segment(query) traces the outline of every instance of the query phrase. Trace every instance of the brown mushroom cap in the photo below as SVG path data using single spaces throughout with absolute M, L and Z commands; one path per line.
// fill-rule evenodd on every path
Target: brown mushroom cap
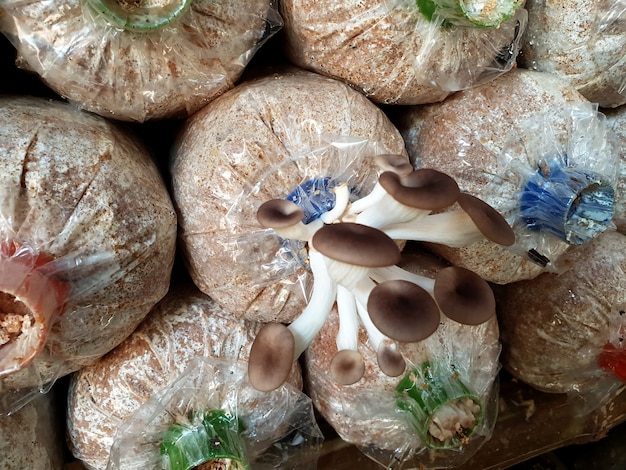
M 384 342 L 382 342 L 377 351 L 377 362 L 380 369 L 384 374 L 390 377 L 397 377 L 403 374 L 406 367 L 406 363 L 401 353 L 394 349 Z
M 378 181 L 385 191 L 401 204 L 423 210 L 438 210 L 450 206 L 456 201 L 459 191 L 456 181 L 448 175 L 433 169 L 418 169 L 405 176 L 401 176 L 396 173 L 388 171 L 381 174 Z
M 324 225 L 312 236 L 312 246 L 328 258 L 346 263 L 366 267 L 382 267 L 394 265 L 400 261 L 401 253 L 396 243 L 382 231 L 365 225 L 348 222 Z
M 415 342 L 423 340 L 432 334 L 438 327 L 440 320 L 440 312 L 434 300 L 427 291 L 413 283 L 405 280 L 392 280 L 379 283 L 370 293 L 367 304 L 367 309 L 370 317 L 375 326 L 385 335 L 395 340 L 403 342 Z
M 290 201 L 282 199 L 272 199 L 262 204 L 257 211 L 257 219 L 261 226 L 265 228 L 270 228 L 279 229 L 293 226 L 304 219 L 304 211 L 297 205 Z
M 251 348 L 248 363 L 248 374 L 251 385 L 259 391 L 271 391 L 281 386 L 287 379 L 294 361 L 295 338 L 290 330 L 285 325 L 278 323 L 271 323 L 262 327 L 256 336 Z
M 475 196 L 465 193 L 460 193 L 457 199 L 460 206 L 466 212 L 483 235 L 488 239 L 498 244 L 505 246 L 512 246 L 515 242 L 515 235 L 513 230 L 509 225 L 501 214 L 488 204 Z
M 383 172 L 388 171 L 395 173 L 401 176 L 406 176 L 413 172 L 413 167 L 407 157 L 397 154 L 385 154 L 376 156 L 374 159 L 376 163 Z
M 365 370 L 365 363 L 360 353 L 352 350 L 339 350 L 334 356 L 331 361 L 330 368 L 331 375 L 336 382 L 342 385 L 350 385 L 356 383 L 363 377 Z
M 434 296 L 442 312 L 449 318 L 460 323 L 468 325 L 478 325 L 490 319 L 495 313 L 495 298 L 492 290 L 487 282 L 471 270 L 456 266 L 450 266 L 439 271 L 435 277 Z

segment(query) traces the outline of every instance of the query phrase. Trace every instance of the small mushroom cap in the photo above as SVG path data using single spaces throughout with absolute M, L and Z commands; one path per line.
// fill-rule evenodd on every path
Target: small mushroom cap
M 401 176 L 406 176 L 413 172 L 413 167 L 407 157 L 397 154 L 385 154 L 376 156 L 374 159 L 376 163 L 383 172 L 388 171 L 393 172 Z
M 394 265 L 400 261 L 401 253 L 396 243 L 382 231 L 365 225 L 347 222 L 324 225 L 314 234 L 311 241 L 314 248 L 329 258 L 349 264 L 366 267 L 382 267 Z
M 439 210 L 451 205 L 456 201 L 459 191 L 456 181 L 448 175 L 433 169 L 418 169 L 405 176 L 389 171 L 382 173 L 379 178 L 379 182 L 386 192 L 399 202 L 407 206 L 425 210 Z
M 449 318 L 462 324 L 471 325 L 478 325 L 488 320 L 495 315 L 496 307 L 495 298 L 492 290 L 487 282 L 471 270 L 456 266 L 450 266 L 439 271 L 435 277 L 434 296 L 442 312 Z
M 397 377 L 403 374 L 406 367 L 406 363 L 401 353 L 384 342 L 382 342 L 377 351 L 377 362 L 380 369 L 384 374 L 390 377 Z
M 466 212 L 483 235 L 488 239 L 498 244 L 505 246 L 512 246 L 515 242 L 515 233 L 501 214 L 488 204 L 475 196 L 465 193 L 460 193 L 457 200 L 462 209 Z
M 282 199 L 273 199 L 267 201 L 260 206 L 257 211 L 257 219 L 261 226 L 265 228 L 270 228 L 279 229 L 293 226 L 302 221 L 304 217 L 304 211 L 297 205 L 290 201 Z
M 256 336 L 251 348 L 248 363 L 248 374 L 251 385 L 257 390 L 266 392 L 271 391 L 281 386 L 287 380 L 294 361 L 295 339 L 291 331 L 285 325 L 278 323 L 270 323 L 263 326 Z
M 385 335 L 392 339 L 403 342 L 415 342 L 423 340 L 432 334 L 438 327 L 440 320 L 440 312 L 435 302 L 427 291 L 413 283 L 405 280 L 392 280 L 383 282 L 373 288 L 368 298 L 367 309 L 370 317 L 375 326 Z
M 360 353 L 352 350 L 342 350 L 337 352 L 331 360 L 330 369 L 331 375 L 336 382 L 342 385 L 350 385 L 356 383 L 363 377 L 365 370 L 365 363 Z

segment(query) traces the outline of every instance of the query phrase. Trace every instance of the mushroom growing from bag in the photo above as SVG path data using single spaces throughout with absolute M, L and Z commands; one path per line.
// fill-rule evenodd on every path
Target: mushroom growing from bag
M 346 302 L 348 336 L 357 335 L 358 321 L 353 321 L 357 303 L 365 307 L 382 268 L 390 268 L 383 281 L 397 280 L 393 268 L 399 256 L 403 239 L 440 240 L 459 246 L 489 237 L 495 243 L 513 244 L 513 232 L 505 220 L 482 200 L 460 192 L 454 179 L 434 169 L 413 170 L 404 154 L 381 152 L 383 144 L 359 138 L 365 120 L 375 119 L 383 142 L 395 142 L 396 132 L 365 97 L 335 81 L 307 73 L 298 73 L 246 83 L 215 101 L 194 117 L 191 125 L 186 128 L 172 169 L 175 196 L 181 218 L 181 237 L 195 283 L 233 314 L 273 323 L 262 329 L 252 348 L 249 366 L 250 382 L 261 390 L 271 390 L 283 384 L 292 363 L 314 339 L 335 302 Z M 321 104 L 309 98 L 298 111 L 305 113 L 302 129 L 300 114 L 284 113 L 304 90 L 325 101 L 329 96 L 325 88 L 334 88 L 353 99 L 349 123 L 356 128 L 355 136 L 338 136 L 313 146 L 325 126 L 332 128 L 346 120 L 345 113 L 335 122 L 336 115 L 311 113 L 307 108 Z M 418 341 L 433 332 L 439 312 L 432 294 L 420 292 L 420 302 L 428 312 L 422 325 L 414 325 L 420 333 L 408 340 Z M 229 116 L 237 116 L 251 128 L 227 139 L 221 126 Z M 267 104 L 272 113 L 259 122 L 256 116 Z M 250 103 L 256 103 L 252 119 L 243 119 Z M 380 325 L 371 328 L 373 338 L 381 335 Z M 432 213 L 454 205 L 452 210 L 441 215 Z M 360 321 L 370 322 L 367 312 Z M 285 160 L 267 162 L 282 155 Z M 341 360 L 351 360 L 347 351 Z M 295 154 L 284 156 L 285 148 Z M 314 281 L 309 294 L 308 280 Z M 305 291 L 294 291 L 290 284 Z M 332 110 L 341 110 L 334 102 Z
M 599 406 L 607 391 L 623 384 L 626 379 L 626 356 L 624 352 L 624 336 L 626 332 L 626 278 L 624 274 L 626 267 L 626 235 L 608 230 L 589 243 L 565 255 L 564 262 L 569 268 L 561 274 L 543 273 L 535 279 L 508 284 L 498 298 L 498 314 L 503 345 L 502 363 L 514 376 L 540 390 L 561 393 L 578 393 L 593 397 L 590 402 Z
M 313 288 L 306 308 L 288 327 L 278 324 L 268 324 L 257 335 L 250 354 L 249 367 L 250 382 L 258 389 L 268 391 L 280 386 L 286 379 L 291 364 L 288 358 L 297 359 L 309 346 L 323 326 L 336 301 L 340 325 L 336 340 L 338 351 L 330 366 L 331 375 L 340 384 L 349 385 L 359 381 L 364 374 L 364 363 L 358 351 L 358 333 L 360 323 L 365 327 L 371 347 L 377 351 L 380 369 L 387 375 L 394 376 L 402 373 L 404 361 L 395 343 L 419 342 L 431 336 L 439 325 L 440 311 L 456 322 L 477 325 L 489 320 L 495 314 L 495 300 L 487 283 L 473 272 L 459 267 L 443 268 L 434 279 L 412 275 L 395 265 L 400 259 L 399 245 L 385 232 L 407 234 L 414 240 L 439 238 L 460 246 L 485 238 L 499 243 L 512 244 L 514 240 L 512 230 L 498 213 L 483 202 L 469 195 L 460 193 L 454 181 L 448 176 L 433 170 L 417 170 L 400 176 L 392 172 L 383 172 L 379 179 L 380 188 L 394 188 L 377 197 L 376 188 L 367 196 L 346 207 L 344 213 L 334 211 L 336 207 L 321 215 L 319 219 L 328 221 L 308 237 L 308 258 L 313 278 Z M 260 206 L 258 213 L 259 223 L 276 223 L 275 231 L 283 236 L 293 234 L 282 225 L 283 219 L 268 216 L 268 206 L 274 211 L 277 201 L 294 226 L 300 224 L 306 213 L 293 202 L 282 200 L 271 200 Z M 451 204 L 456 198 L 461 204 L 461 209 L 435 214 L 429 211 Z M 392 180 L 398 178 L 397 187 L 384 182 L 390 174 Z M 379 225 L 380 229 L 357 222 L 361 219 Z M 334 213 L 336 221 L 324 217 Z M 344 218 L 358 221 L 340 221 Z M 373 194 L 375 202 L 369 200 Z
M 332 369 L 342 345 L 337 339 L 343 324 L 341 313 L 334 309 L 318 335 L 304 354 L 305 386 L 321 416 L 333 427 L 344 440 L 351 443 L 383 465 L 401 462 L 408 466 L 414 466 L 427 455 L 435 468 L 446 468 L 460 465 L 474 453 L 484 438 L 490 437 L 495 421 L 499 345 L 497 320 L 492 314 L 494 310 L 493 295 L 490 291 L 486 301 L 475 313 L 474 321 L 462 323 L 438 313 L 436 331 L 420 342 L 392 342 L 383 339 L 378 346 L 372 339 L 367 325 L 359 327 L 357 351 L 363 365 L 363 373 L 360 380 L 350 385 L 339 384 Z M 404 270 L 404 281 L 420 282 L 427 289 L 437 288 L 438 277 L 447 273 L 450 268 L 445 262 L 409 242 L 396 271 Z M 383 371 L 384 362 L 396 369 L 393 375 Z M 412 315 L 417 317 L 420 307 L 414 305 Z M 464 296 L 443 294 L 449 300 Z M 465 299 L 465 305 L 481 303 Z
M 498 210 L 514 228 L 517 242 L 508 248 L 483 241 L 460 248 L 431 244 L 432 248 L 452 263 L 470 269 L 489 281 L 501 284 L 532 278 L 545 271 L 558 271 L 558 258 L 571 246 L 584 244 L 611 226 L 614 207 L 617 161 L 616 151 L 611 146 L 603 115 L 565 80 L 551 74 L 516 69 L 486 84 L 458 93 L 441 103 L 396 110 L 392 117 L 405 139 L 410 159 L 416 168 L 432 167 L 447 173 L 457 181 L 461 189 L 477 196 Z
M 150 310 L 167 292 L 174 256 L 176 233 L 175 212 L 159 171 L 147 152 L 131 135 L 99 117 L 79 111 L 64 103 L 34 98 L 3 97 L 0 101 L 0 323 L 0 395 L 3 409 L 10 411 L 56 379 L 93 362 L 113 348 L 132 332 Z
M 0 28 L 17 48 L 19 66 L 35 72 L 58 94 L 88 110 L 115 119 L 142 122 L 149 119 L 185 117 L 234 86 L 258 47 L 280 27 L 282 21 L 269 0 L 247 0 L 236 5 L 223 0 L 166 0 L 162 2 L 130 2 L 122 0 L 29 0 L 25 1 L 3 0 L 0 10 Z
M 519 60 L 522 67 L 555 74 L 567 80 L 583 95 L 590 101 L 609 108 L 616 107 L 626 103 L 626 10 L 623 0 L 572 0 L 565 2 L 553 2 L 542 0 L 526 0 L 526 7 L 528 14 L 528 27 L 522 38 L 522 53 Z
M 340 82 L 307 72 L 298 71 L 269 76 L 242 83 L 205 107 L 186 122 L 174 153 L 175 157 L 171 168 L 173 193 L 179 216 L 179 237 L 186 264 L 195 284 L 233 315 L 264 322 L 291 322 L 306 305 L 304 293 L 309 287 L 310 275 L 299 254 L 304 248 L 302 242 L 281 241 L 272 229 L 265 229 L 257 222 L 257 208 L 270 199 L 300 198 L 314 218 L 334 203 L 335 196 L 329 187 L 335 180 L 349 181 L 353 191 L 359 192 L 374 186 L 378 169 L 371 156 L 390 153 L 404 155 L 404 144 L 398 132 L 380 110 L 363 96 Z M 309 198 L 308 193 L 320 193 L 320 198 Z
M 273 407 L 285 414 L 294 411 L 285 406 L 289 398 L 298 397 L 302 382 L 299 365 L 293 364 L 288 374 L 287 384 L 274 395 L 261 393 L 252 388 L 245 379 L 246 363 L 252 342 L 262 324 L 233 318 L 211 299 L 190 285 L 174 285 L 171 291 L 153 310 L 136 331 L 110 353 L 91 366 L 84 368 L 72 377 L 69 391 L 67 424 L 71 452 L 89 469 L 106 469 L 111 455 L 111 447 L 120 433 L 128 433 L 127 438 L 116 444 L 117 468 L 126 470 L 132 468 L 161 468 L 160 463 L 144 459 L 160 458 L 158 445 L 153 439 L 165 437 L 158 429 L 166 430 L 176 423 L 185 424 L 184 413 L 175 420 L 176 416 L 167 416 L 152 422 L 156 412 L 136 415 L 151 400 L 164 398 L 164 392 L 186 389 L 217 393 L 208 382 L 215 380 L 215 385 L 230 383 L 229 389 L 218 393 L 219 401 L 231 406 L 221 411 L 235 412 L 234 404 L 238 405 L 236 416 L 249 426 L 244 417 L 254 410 L 269 417 Z M 179 387 L 176 382 L 198 358 L 225 362 L 226 368 L 211 365 L 208 370 L 215 369 L 213 378 L 208 372 L 197 375 L 197 379 L 205 385 L 188 385 Z M 268 427 L 256 426 L 257 434 L 250 444 L 253 448 L 265 442 L 272 436 L 281 432 L 280 423 L 272 426 L 268 420 Z M 204 433 L 203 426 L 194 431 L 180 433 L 182 451 L 193 454 L 194 438 L 188 434 Z M 200 413 L 218 414 L 217 421 L 227 419 L 218 412 L 220 408 L 196 409 L 190 405 L 190 416 Z M 224 422 L 224 439 L 232 431 L 231 439 L 238 439 L 237 422 Z M 156 443 L 156 452 L 141 453 L 143 438 L 140 431 L 145 432 L 151 446 Z M 194 396 L 201 400 L 204 394 L 194 392 Z M 131 433 L 137 441 L 127 441 Z M 183 397 L 186 404 L 191 397 Z M 177 449 L 170 449 L 172 456 Z M 170 434 L 179 432 L 172 429 Z
M 391 2 L 376 0 L 330 0 L 297 2 L 292 0 L 280 1 L 280 13 L 284 19 L 285 51 L 290 61 L 302 67 L 346 82 L 377 102 L 388 104 L 421 104 L 441 101 L 454 92 L 486 82 L 508 71 L 513 67 L 520 48 L 521 36 L 526 26 L 527 16 L 522 0 L 467 1 L 445 0 L 406 0 Z

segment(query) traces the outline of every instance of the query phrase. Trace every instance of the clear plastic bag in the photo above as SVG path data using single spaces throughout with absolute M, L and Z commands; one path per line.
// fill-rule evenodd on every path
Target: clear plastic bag
M 176 235 L 175 212 L 160 173 L 146 150 L 131 135 L 99 117 L 79 111 L 64 103 L 34 98 L 5 97 L 0 102 L 0 189 L 0 336 L 3 344 L 0 353 L 0 409 L 5 412 L 13 411 L 41 392 L 46 392 L 54 380 L 95 361 L 128 336 L 167 291 L 174 258 Z
M 304 354 L 305 386 L 320 414 L 332 425 L 342 439 L 357 446 L 363 453 L 386 468 L 406 468 L 422 465 L 426 468 L 449 468 L 460 465 L 471 457 L 481 445 L 491 437 L 497 414 L 499 357 L 500 349 L 498 324 L 494 317 L 478 325 L 461 324 L 442 315 L 435 333 L 420 342 L 396 344 L 406 363 L 405 370 L 400 374 L 392 378 L 381 371 L 378 352 L 365 328 L 360 328 L 358 350 L 365 362 L 365 373 L 358 382 L 348 385 L 338 384 L 331 372 L 332 359 L 339 348 L 336 342 L 341 319 L 335 309 L 330 315 L 320 333 Z M 401 265 L 408 272 L 419 275 L 432 276 L 446 265 L 408 243 Z
M 556 74 L 571 82 L 589 101 L 596 103 L 603 107 L 616 107 L 626 103 L 626 55 L 624 51 L 626 47 L 626 3 L 622 0 L 573 0 L 562 5 L 544 1 L 528 0 L 525 4 L 529 14 L 528 28 L 522 39 L 522 54 L 520 58 L 521 65 L 527 68 Z
M 258 48 L 281 27 L 282 22 L 271 0 L 249 0 L 240 4 L 224 1 L 198 0 L 172 0 L 157 6 L 147 6 L 119 0 L 4 0 L 0 6 L 0 29 L 17 48 L 19 66 L 34 71 L 58 94 L 88 110 L 114 119 L 142 122 L 149 119 L 185 117 L 233 86 Z
M 503 346 L 503 364 L 514 376 L 540 390 L 553 393 L 565 393 L 584 397 L 586 404 L 578 408 L 581 415 L 603 406 L 615 391 L 622 387 L 626 378 L 626 363 L 624 351 L 624 340 L 626 331 L 625 258 L 626 237 L 615 231 L 607 231 L 586 244 L 568 252 L 562 258 L 569 268 L 560 274 L 545 273 L 534 279 L 504 286 L 498 312 Z
M 291 61 L 303 67 L 347 82 L 375 101 L 386 104 L 420 104 L 440 101 L 453 92 L 486 82 L 510 70 L 513 66 L 520 48 L 521 36 L 526 26 L 527 14 L 519 1 L 494 2 L 499 14 L 489 19 L 483 2 L 482 8 L 469 2 L 438 0 L 432 2 L 409 0 L 351 0 L 347 1 L 326 0 L 311 2 L 282 1 L 279 9 L 285 21 L 284 31 L 287 38 L 286 51 Z
M 612 221 L 615 204 L 615 188 L 617 183 L 618 153 L 613 136 L 607 129 L 604 116 L 594 104 L 580 104 L 564 108 L 561 113 L 565 118 L 565 126 L 561 127 L 547 115 L 540 114 L 520 124 L 521 133 L 511 133 L 504 148 L 498 167 L 504 170 L 484 189 L 487 200 L 497 200 L 496 208 L 512 222 L 516 231 L 516 245 L 512 249 L 520 254 L 536 252 L 535 261 L 549 270 L 557 271 L 561 269 L 558 262 L 559 242 L 564 242 L 571 246 L 587 243 L 604 231 L 615 227 Z
M 558 272 L 561 268 L 558 259 L 569 247 L 585 243 L 604 230 L 615 228 L 612 219 L 615 206 L 619 150 L 613 134 L 607 128 L 604 115 L 598 111 L 598 106 L 587 101 L 566 80 L 549 74 L 517 69 L 497 79 L 494 83 L 461 92 L 445 102 L 399 112 L 396 118 L 414 166 L 439 168 L 455 177 L 461 188 L 482 198 L 504 216 L 515 231 L 516 243 L 510 247 L 485 246 L 480 244 L 460 249 L 432 246 L 435 250 L 450 261 L 473 270 L 489 281 L 501 284 L 532 278 L 545 271 Z
M 615 210 L 613 220 L 617 228 L 620 233 L 626 234 L 626 105 L 615 109 L 605 109 L 603 111 L 606 116 L 606 125 L 609 131 L 613 133 L 615 146 L 618 155 L 616 193 L 615 204 Z
M 211 358 L 196 358 L 178 379 L 144 404 L 128 421 L 127 425 L 119 429 L 112 447 L 108 470 L 157 469 L 187 469 L 206 461 L 206 457 L 218 455 L 236 461 L 233 468 L 276 469 L 315 469 L 323 438 L 315 420 L 311 402 L 304 394 L 287 384 L 269 393 L 259 392 L 247 383 L 245 365 L 236 362 Z M 184 457 L 180 460 L 187 461 L 188 465 L 172 465 L 164 455 L 176 456 L 179 451 Z M 223 418 L 220 424 L 208 425 L 206 416 L 212 414 Z M 193 429 L 204 429 L 200 438 L 188 439 Z M 163 444 L 164 435 L 177 442 L 174 451 L 172 443 Z M 199 413 L 205 416 L 205 424 L 194 422 Z M 201 449 L 205 443 L 209 445 L 198 452 L 198 444 Z
M 180 239 L 188 269 L 196 285 L 234 315 L 260 321 L 292 321 L 304 305 L 311 277 L 299 254 L 303 244 L 281 241 L 274 232 L 259 225 L 256 216 L 257 208 L 268 199 L 285 198 L 316 182 L 330 195 L 330 186 L 347 181 L 356 195 L 373 187 L 377 173 L 373 156 L 387 153 L 404 154 L 404 144 L 398 132 L 380 110 L 363 96 L 339 81 L 300 71 L 295 73 L 277 74 L 241 84 L 204 108 L 189 119 L 176 146 L 171 167 L 173 192 L 180 216 Z

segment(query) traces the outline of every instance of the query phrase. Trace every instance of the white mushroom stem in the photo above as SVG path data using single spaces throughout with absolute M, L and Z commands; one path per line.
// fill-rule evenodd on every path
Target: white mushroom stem
M 347 184 L 343 183 L 343 184 L 337 186 L 332 189 L 335 194 L 335 204 L 333 209 L 322 214 L 320 218 L 322 222 L 327 224 L 332 223 L 339 219 L 344 213 L 349 203 L 350 192 Z
M 339 331 L 336 339 L 336 343 L 338 351 L 345 350 L 350 350 L 357 351 L 358 345 L 358 337 L 359 321 L 355 297 L 348 289 L 343 286 L 338 286 L 336 299 L 339 318 Z
M 402 223 L 396 223 L 385 226 L 382 230 L 389 236 L 394 239 L 401 240 L 409 240 L 429 242 L 444 244 L 453 247 L 461 247 L 486 239 L 485 237 L 467 213 L 461 209 L 429 215 L 428 216 Z
M 430 210 L 419 209 L 405 205 L 396 200 L 386 192 L 378 201 L 366 208 L 356 216 L 356 222 L 365 225 L 383 230 L 390 225 L 404 223 L 409 221 L 416 222 L 431 212 Z
M 360 319 L 367 333 L 371 346 L 376 352 L 384 341 L 389 343 L 393 342 L 390 338 L 385 335 L 375 326 L 370 317 L 366 307 L 368 298 L 370 293 L 375 286 L 375 283 L 369 278 L 363 278 L 353 290 L 356 301 L 357 310 Z
M 290 239 L 308 242 L 316 231 L 323 226 L 323 221 L 318 218 L 307 224 L 300 222 L 288 227 L 278 228 L 273 228 L 274 232 L 280 237 L 284 239 Z
M 362 279 L 367 276 L 368 273 L 371 268 L 334 260 L 328 257 L 324 257 L 326 264 L 327 272 L 331 279 L 339 285 L 343 286 L 349 290 L 353 290 L 359 282 Z
M 358 214 L 362 212 L 367 208 L 372 206 L 378 202 L 386 195 L 388 195 L 384 188 L 377 182 L 369 194 L 351 203 L 350 207 L 348 208 L 347 215 L 354 215 Z
M 369 275 L 376 283 L 380 283 L 391 280 L 403 280 L 411 282 L 417 285 L 428 292 L 432 296 L 434 292 L 434 288 L 435 280 L 431 278 L 412 273 L 396 265 L 391 266 L 374 268 L 370 270 Z
M 309 253 L 310 268 L 313 274 L 314 281 L 312 293 L 309 302 L 298 318 L 288 326 L 295 339 L 294 356 L 296 360 L 312 342 L 321 329 L 325 322 L 335 301 L 336 295 L 336 286 L 326 269 L 325 257 L 320 253 L 310 248 Z

